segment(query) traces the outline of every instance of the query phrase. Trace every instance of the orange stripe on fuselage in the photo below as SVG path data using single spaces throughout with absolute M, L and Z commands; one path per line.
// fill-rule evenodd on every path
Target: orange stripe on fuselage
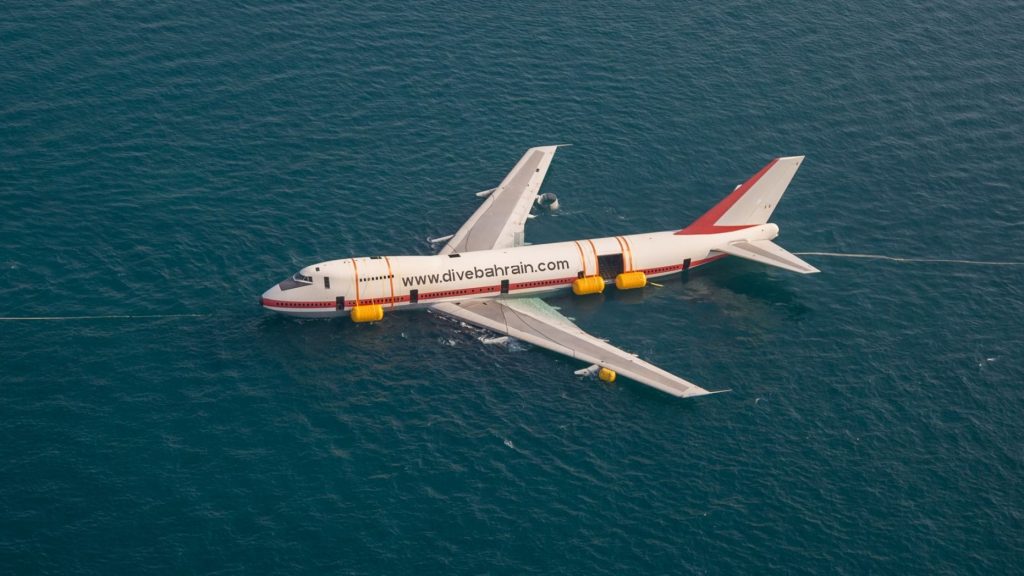
M 386 255 L 384 259 L 387 265 L 388 275 L 390 286 L 391 298 L 390 307 L 394 308 L 395 303 L 394 282 L 391 265 L 389 259 Z
M 629 262 L 629 268 L 625 271 L 633 271 L 634 266 L 634 262 L 633 257 L 632 248 L 629 243 L 627 237 L 623 236 L 622 235 L 621 239 L 626 248 L 628 256 Z
M 595 270 L 594 274 L 595 276 L 600 274 L 600 264 L 598 255 L 596 247 L 592 239 L 587 240 L 591 247 L 593 251 L 595 259 Z
M 620 247 L 622 261 L 624 272 L 630 272 L 632 269 L 632 259 L 629 253 L 629 248 L 623 237 L 616 236 L 615 238 Z
M 355 281 L 356 299 L 356 306 L 358 306 L 360 301 L 359 280 L 359 276 L 355 258 L 351 260 L 353 266 L 354 272 Z
M 582 248 L 578 241 L 574 241 L 579 253 L 581 260 L 583 271 L 583 275 L 586 276 L 586 263 Z

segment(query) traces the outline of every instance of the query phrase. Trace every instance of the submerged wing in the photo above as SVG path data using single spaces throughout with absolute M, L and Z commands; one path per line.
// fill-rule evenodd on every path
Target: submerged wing
M 573 358 L 613 370 L 619 374 L 678 397 L 700 396 L 712 393 L 640 359 L 597 338 L 586 333 L 564 316 L 538 298 L 523 299 L 476 300 L 459 303 L 442 303 L 434 305 L 433 309 L 475 325 L 487 328 Z
M 440 254 L 460 253 L 481 250 L 522 246 L 525 222 L 558 146 L 546 146 L 529 149 L 497 188 L 489 194 L 483 203 L 441 250 Z

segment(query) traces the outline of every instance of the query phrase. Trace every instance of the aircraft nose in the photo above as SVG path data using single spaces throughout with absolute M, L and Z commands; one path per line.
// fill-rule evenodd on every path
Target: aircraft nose
M 282 291 L 278 285 L 274 285 L 263 293 L 260 299 L 261 306 L 266 307 L 273 305 L 277 301 L 281 300 Z

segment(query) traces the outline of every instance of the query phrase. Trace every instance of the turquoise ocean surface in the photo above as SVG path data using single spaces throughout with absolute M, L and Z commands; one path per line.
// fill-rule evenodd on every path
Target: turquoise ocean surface
M 0 574 L 1024 574 L 1024 6 L 1021 1 L 799 2 L 6 2 L 0 9 Z M 693 220 L 777 155 L 808 156 L 774 216 L 789 251 L 881 255 L 910 260 L 805 255 L 823 273 L 807 277 L 730 258 L 638 293 L 549 299 L 585 329 L 721 395 L 682 401 L 626 380 L 610 385 L 572 376 L 579 363 L 529 346 L 484 346 L 483 333 L 425 312 L 396 313 L 373 325 L 281 318 L 257 306 L 262 291 L 308 263 L 354 255 L 432 253 L 428 238 L 453 233 L 529 146 L 571 142 L 556 155 L 543 189 L 558 194 L 563 210 L 530 221 L 526 238 L 534 243 L 679 228 Z

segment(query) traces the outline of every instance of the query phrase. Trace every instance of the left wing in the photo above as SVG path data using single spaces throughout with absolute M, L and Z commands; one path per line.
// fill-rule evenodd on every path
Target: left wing
M 607 368 L 639 382 L 679 397 L 699 396 L 713 393 L 644 361 L 585 332 L 556 310 L 538 298 L 475 300 L 458 303 L 441 303 L 434 305 L 433 309 L 472 324 L 496 331 L 547 349 L 585 362 Z
M 461 253 L 473 251 L 522 246 L 525 222 L 558 146 L 533 147 L 527 151 L 498 187 L 493 190 L 479 208 L 449 240 L 439 254 Z

